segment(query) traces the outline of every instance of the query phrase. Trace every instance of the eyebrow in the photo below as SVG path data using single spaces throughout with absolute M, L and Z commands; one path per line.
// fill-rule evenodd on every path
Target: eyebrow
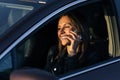
M 72 26 L 72 24 L 70 23 L 65 23 L 64 26 L 66 26 L 68 24 Z M 58 25 L 58 29 L 60 26 L 61 25 Z
M 63 24 L 66 25 L 68 24 L 72 26 L 72 24 L 68 23 L 67 24 Z

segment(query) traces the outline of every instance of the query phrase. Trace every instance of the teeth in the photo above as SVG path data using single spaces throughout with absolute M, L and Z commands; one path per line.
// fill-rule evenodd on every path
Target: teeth
M 61 36 L 61 39 L 65 39 L 67 38 L 63 36 L 62 38 Z
M 64 38 L 66 37 L 62 37 L 60 38 Z

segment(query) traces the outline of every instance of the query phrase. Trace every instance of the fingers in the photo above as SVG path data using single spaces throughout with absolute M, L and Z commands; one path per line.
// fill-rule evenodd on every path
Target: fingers
M 78 37 L 77 33 L 76 33 L 72 31 L 70 31 L 69 35 L 71 35 L 71 38 L 75 39 L 74 40 Z
M 81 41 L 81 35 L 78 35 L 76 32 L 70 31 L 69 34 L 63 34 L 61 35 L 65 37 L 63 38 L 66 38 L 72 42 L 79 41 Z
M 80 41 L 82 37 L 80 36 L 82 35 L 78 35 L 76 32 L 70 31 L 70 33 L 68 34 L 70 34 L 72 39 L 75 40 Z

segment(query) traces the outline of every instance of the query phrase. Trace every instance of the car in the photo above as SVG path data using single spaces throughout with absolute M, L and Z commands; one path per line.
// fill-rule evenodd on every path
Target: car
M 59 76 L 59 80 L 119 80 L 120 68 L 119 70 L 120 64 L 120 11 L 120 5 L 119 7 L 120 1 L 118 0 L 0 0 L 0 79 L 3 80 L 9 80 L 9 74 L 14 70 L 25 66 L 39 68 L 44 70 L 45 64 L 46 64 L 47 54 L 50 47 L 56 44 L 57 44 L 57 34 L 56 36 L 57 30 L 57 21 L 60 15 L 61 15 L 67 12 L 76 12 L 79 16 L 79 12 L 80 13 L 84 14 L 89 25 L 90 37 L 90 43 L 93 44 L 98 43 L 99 45 L 96 49 L 102 53 L 100 54 L 104 54 L 104 52 L 108 52 L 111 58 L 89 66 L 66 73 Z

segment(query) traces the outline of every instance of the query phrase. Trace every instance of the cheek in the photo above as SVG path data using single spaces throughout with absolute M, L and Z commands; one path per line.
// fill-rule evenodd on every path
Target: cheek
M 69 32 L 73 30 L 71 29 L 66 29 L 64 30 L 66 34 L 67 34 L 71 33 Z
M 57 35 L 59 39 L 60 36 L 60 33 L 58 31 Z

